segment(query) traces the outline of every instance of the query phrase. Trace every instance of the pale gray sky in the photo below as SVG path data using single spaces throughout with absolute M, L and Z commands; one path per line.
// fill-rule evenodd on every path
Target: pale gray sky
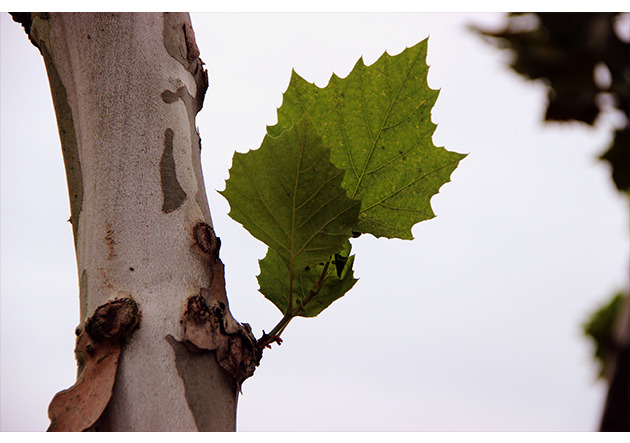
M 202 162 L 215 229 L 220 237 L 232 312 L 238 320 L 250 323 L 257 335 L 271 329 L 282 315 L 257 292 L 258 259 L 265 255 L 265 247 L 228 216 L 229 205 L 215 190 L 223 190 L 233 152 L 259 148 L 267 125 L 273 124 L 292 70 L 323 87 L 333 72 L 345 77 L 361 55 L 371 65 L 385 50 L 394 55 L 428 37 L 429 86 L 442 90 L 433 112 L 435 144 L 468 155 L 432 202 L 437 218 L 414 226 L 415 241 L 391 241 L 364 236 L 355 241 L 357 286 L 315 319 L 295 319 L 283 334 L 284 344 L 266 352 L 254 377 L 245 382 L 239 402 L 238 429 L 245 431 L 381 431 L 589 431 L 597 428 L 606 391 L 591 357 L 593 345 L 582 336 L 581 325 L 596 306 L 628 283 L 628 203 L 614 190 L 607 165 L 596 160 L 611 140 L 612 115 L 591 128 L 579 124 L 543 125 L 545 89 L 542 84 L 527 82 L 505 67 L 510 54 L 498 52 L 466 29 L 469 24 L 499 25 L 503 14 L 191 14 L 198 44 L 209 73 L 210 87 L 197 122 L 202 138 Z M 75 383 L 74 329 L 78 322 L 78 286 L 63 162 L 43 61 L 18 24 L 4 13 L 0 16 L 1 72 L 1 378 L 0 429 L 40 431 L 48 426 L 46 408 L 54 393 Z

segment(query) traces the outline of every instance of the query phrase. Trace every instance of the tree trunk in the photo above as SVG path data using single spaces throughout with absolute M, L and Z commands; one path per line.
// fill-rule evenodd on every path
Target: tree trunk
M 630 432 L 630 295 L 624 302 L 617 327 L 614 333 L 614 337 L 615 349 L 608 362 L 609 374 L 607 378 L 609 382 L 609 386 L 599 431 L 626 432 Z
M 95 372 L 86 371 L 85 348 L 91 356 L 99 340 L 93 328 L 88 330 L 88 347 L 77 344 L 79 375 L 73 391 L 62 391 L 88 403 L 103 403 L 90 424 L 84 420 L 85 410 L 74 411 L 85 427 L 95 430 L 126 431 L 233 431 L 236 425 L 236 405 L 241 378 L 216 358 L 222 346 L 202 346 L 186 337 L 184 313 L 189 313 L 191 297 L 202 295 L 202 310 L 215 305 L 223 309 L 222 328 L 245 335 L 249 332 L 231 319 L 224 294 L 219 294 L 223 280 L 223 268 L 218 258 L 218 241 L 213 236 L 211 219 L 200 164 L 200 141 L 194 119 L 201 107 L 207 86 L 207 74 L 202 65 L 188 14 L 178 13 L 16 13 L 13 18 L 21 22 L 44 58 L 54 101 L 68 181 L 80 290 L 81 326 L 76 330 L 79 337 L 90 318 L 94 325 L 111 317 L 96 319 L 95 311 L 116 299 L 133 300 L 140 312 L 140 326 L 128 336 L 120 339 L 122 350 L 110 398 L 97 400 L 77 394 L 77 386 L 89 384 Z M 68 421 L 52 405 L 66 401 L 55 397 L 49 412 L 54 430 L 72 430 L 59 425 Z M 214 249 L 202 245 L 204 238 L 215 245 Z

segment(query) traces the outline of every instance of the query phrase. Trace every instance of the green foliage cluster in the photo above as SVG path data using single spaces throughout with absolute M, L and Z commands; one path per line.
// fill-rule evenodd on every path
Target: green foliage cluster
M 306 81 L 294 72 L 278 113 L 278 123 L 269 128 L 260 148 L 245 154 L 236 153 L 223 195 L 230 203 L 230 216 L 269 247 L 266 257 L 260 261 L 259 291 L 277 306 L 285 316 L 269 335 L 278 336 L 295 316 L 314 317 L 352 288 L 355 283 L 350 238 L 365 234 L 389 238 L 412 239 L 411 229 L 414 224 L 434 217 L 429 200 L 449 178 L 464 155 L 436 147 L 431 140 L 435 129 L 430 114 L 439 92 L 428 88 L 426 59 L 427 39 L 395 56 L 385 54 L 370 67 L 359 60 L 347 78 L 332 77 L 328 85 L 322 89 Z

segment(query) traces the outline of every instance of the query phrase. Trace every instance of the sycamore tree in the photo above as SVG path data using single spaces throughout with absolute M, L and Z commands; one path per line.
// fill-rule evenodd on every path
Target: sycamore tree
M 433 145 L 431 111 L 439 93 L 427 87 L 426 39 L 394 57 L 385 54 L 370 67 L 359 60 L 347 78 L 333 77 L 324 89 L 309 83 L 294 72 L 278 113 L 278 124 L 269 127 L 259 149 L 235 155 L 223 195 L 229 201 L 232 217 L 269 248 L 260 264 L 259 291 L 283 313 L 279 323 L 259 333 L 231 316 L 220 254 L 221 242 L 213 227 L 200 162 L 201 139 L 194 119 L 202 106 L 209 81 L 187 13 L 13 13 L 44 58 L 52 93 L 67 178 L 79 281 L 80 317 L 75 352 L 79 369 L 75 385 L 55 395 L 49 407 L 50 430 L 227 431 L 235 429 L 237 400 L 242 383 L 255 372 L 265 349 L 282 342 L 281 334 L 294 317 L 315 317 L 354 286 L 352 242 L 364 235 L 411 240 L 411 226 L 435 216 L 429 203 L 464 156 Z

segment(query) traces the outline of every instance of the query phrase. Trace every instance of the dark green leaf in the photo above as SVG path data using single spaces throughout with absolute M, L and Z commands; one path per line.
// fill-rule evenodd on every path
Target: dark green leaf
M 338 267 L 328 266 L 320 291 L 303 306 L 303 310 L 298 312 L 296 316 L 309 317 L 314 317 L 336 300 L 350 290 L 357 281 L 354 277 L 352 267 L 354 260 L 354 255 L 349 257 L 351 245 L 347 242 L 342 251 L 334 256 L 339 256 L 344 263 L 342 271 L 338 274 Z M 288 308 L 289 283 L 289 270 L 280 256 L 270 249 L 264 259 L 259 261 L 261 271 L 258 280 L 261 293 L 278 307 L 282 313 L 286 313 Z M 324 269 L 324 263 L 301 268 L 295 272 L 293 287 L 293 297 L 294 307 L 302 303 L 321 276 Z
M 266 244 L 279 255 L 289 270 L 300 269 L 329 259 L 351 236 L 351 229 L 357 222 L 360 201 L 348 198 L 341 184 L 344 173 L 330 162 L 330 151 L 323 143 L 308 115 L 278 137 L 265 136 L 260 149 L 243 154 L 235 153 L 226 188 L 221 194 L 230 202 L 231 211 L 229 215 L 244 226 L 252 235 Z

